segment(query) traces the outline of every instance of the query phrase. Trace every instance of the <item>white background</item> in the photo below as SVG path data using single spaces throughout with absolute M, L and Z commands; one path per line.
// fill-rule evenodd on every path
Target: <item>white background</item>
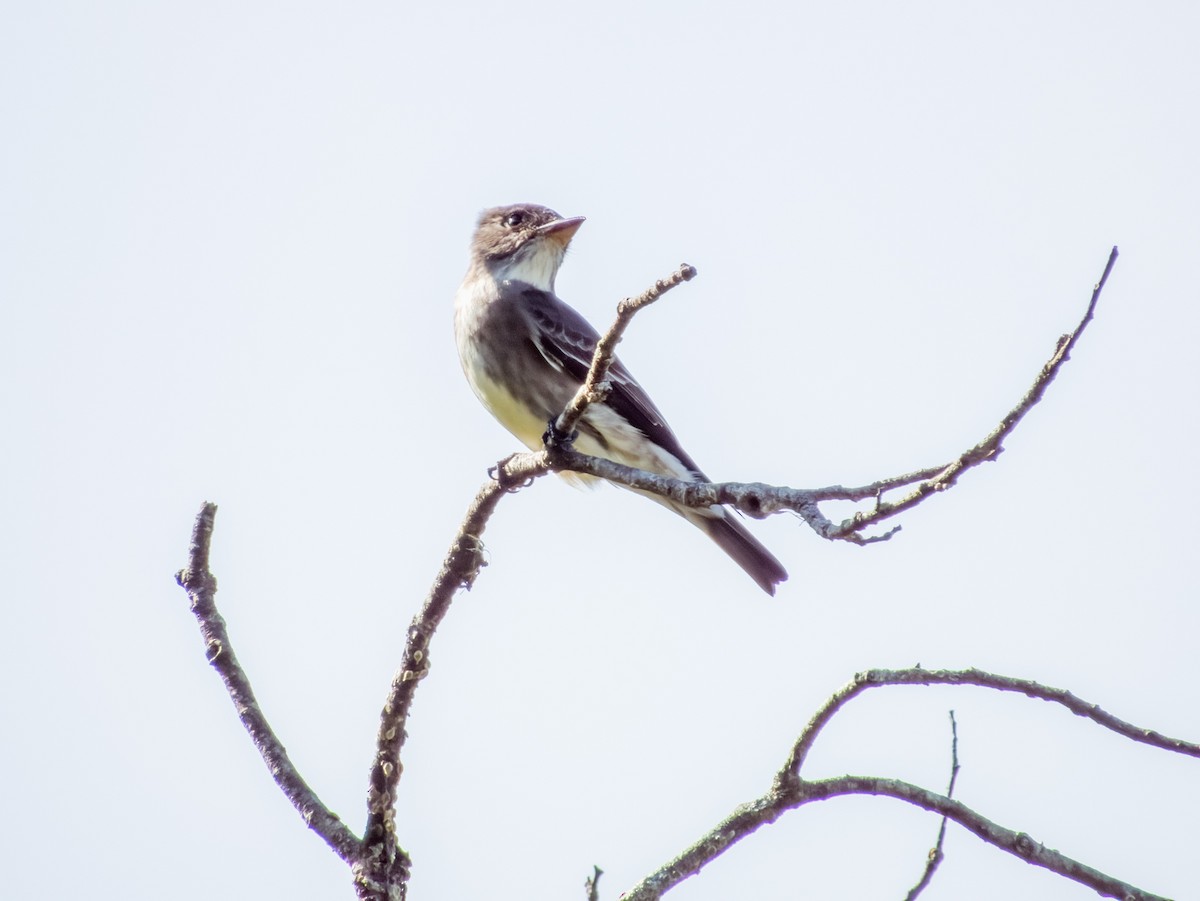
M 557 284 L 561 294 L 603 328 L 617 303 L 687 260 L 701 275 L 635 320 L 621 353 L 710 476 L 808 486 L 855 484 L 947 460 L 991 430 L 1081 313 L 1113 243 L 1123 252 L 1094 323 L 1049 395 L 1008 442 L 1004 456 L 904 518 L 894 541 L 865 549 L 823 542 L 788 515 L 752 525 L 792 575 L 772 601 L 682 520 L 624 491 L 579 492 L 549 478 L 503 503 L 486 534 L 490 566 L 448 614 L 410 720 L 397 828 L 414 861 L 412 899 L 580 898 L 592 864 L 603 866 L 602 896 L 610 900 L 765 788 L 811 711 L 858 669 L 977 666 L 1065 687 L 1142 726 L 1200 739 L 1194 483 L 1198 386 L 1198 14 L 1193 3 L 824 4 L 575 4 L 532 0 L 501 4 L 9 3 L 0 17 L 0 417 L 3 440 L 0 897 L 350 899 L 349 874 L 275 789 L 208 665 L 175 573 L 201 501 L 219 503 L 213 558 L 220 607 L 270 720 L 321 798 L 360 831 L 378 711 L 413 616 L 487 467 L 517 447 L 468 392 L 451 341 L 451 308 L 475 215 L 486 206 L 529 199 L 587 219 Z M 941 790 L 949 774 L 948 708 L 959 716 L 962 801 L 995 820 L 1144 888 L 1182 899 L 1200 894 L 1194 861 L 1200 763 L 1130 743 L 1046 703 L 973 689 L 881 690 L 853 703 L 816 744 L 808 775 L 887 775 Z M 899 899 L 919 875 L 938 820 L 894 800 L 857 798 L 810 806 L 755 834 L 672 898 Z M 1082 899 L 1094 896 L 952 829 L 930 899 Z

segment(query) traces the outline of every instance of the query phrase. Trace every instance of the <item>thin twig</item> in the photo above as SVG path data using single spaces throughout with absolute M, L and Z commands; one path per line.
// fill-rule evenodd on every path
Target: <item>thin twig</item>
M 617 317 L 605 334 L 598 340 L 586 379 L 554 423 L 558 434 L 570 436 L 589 404 L 604 402 L 608 393 L 608 386 L 605 380 L 615 357 L 616 347 L 635 314 L 658 299 L 669 290 L 695 277 L 698 271 L 691 265 L 683 263 L 669 276 L 656 282 L 651 288 L 634 298 L 625 298 L 618 304 Z
M 176 574 L 176 580 L 187 592 L 203 638 L 207 659 L 220 676 L 243 724 L 277 784 L 310 828 L 324 840 L 340 858 L 351 864 L 356 858 L 360 841 L 337 816 L 324 805 L 295 769 L 284 747 L 265 718 L 245 673 L 235 655 L 225 622 L 215 604 L 216 580 L 209 569 L 209 556 L 217 506 L 205 502 L 196 518 L 191 537 L 187 567 Z
M 965 471 L 989 460 L 995 459 L 1003 450 L 1003 442 L 1023 418 L 1042 398 L 1046 390 L 1054 380 L 1084 331 L 1093 318 L 1098 301 L 1119 254 L 1118 248 L 1114 245 L 1100 279 L 1095 285 L 1084 316 L 1071 333 L 1060 337 L 1053 353 L 1021 400 L 985 439 L 959 456 L 935 476 L 922 481 L 912 492 L 895 502 L 878 504 L 873 511 L 859 513 L 843 522 L 833 537 L 837 538 L 861 533 L 862 529 L 911 508 L 932 494 L 950 488 Z
M 922 875 L 919 881 L 906 895 L 906 901 L 914 901 L 931 882 L 934 875 L 944 858 L 944 842 L 947 828 L 948 818 L 943 816 L 941 821 L 935 846 L 930 852 Z M 957 728 L 954 712 L 952 709 L 949 713 L 952 734 L 951 751 L 952 766 L 948 788 L 946 794 L 947 799 L 952 799 L 960 767 L 957 752 L 958 743 Z

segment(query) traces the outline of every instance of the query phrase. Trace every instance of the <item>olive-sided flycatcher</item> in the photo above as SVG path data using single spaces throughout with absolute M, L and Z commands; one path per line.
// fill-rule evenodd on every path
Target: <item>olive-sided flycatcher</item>
M 549 424 L 559 415 L 585 379 L 599 335 L 583 317 L 554 294 L 555 278 L 571 239 L 585 219 L 564 218 L 548 208 L 530 203 L 489 209 L 481 215 L 472 241 L 469 268 L 455 298 L 455 334 L 462 367 L 474 392 L 497 420 L 529 448 L 539 449 Z M 668 477 L 691 481 L 708 480 L 683 448 L 652 401 L 620 361 L 615 359 L 608 376 L 612 389 L 605 403 L 590 405 L 579 422 L 574 446 L 581 452 Z M 782 565 L 731 513 L 719 505 L 695 510 L 647 493 L 704 531 L 769 594 L 788 576 Z

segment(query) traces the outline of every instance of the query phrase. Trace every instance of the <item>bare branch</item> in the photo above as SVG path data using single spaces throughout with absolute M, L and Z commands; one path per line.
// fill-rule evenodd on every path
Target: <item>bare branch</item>
M 864 536 L 863 530 L 896 515 L 953 486 L 964 472 L 996 457 L 1003 451 L 1003 442 L 1027 413 L 1041 400 L 1093 316 L 1098 300 L 1118 256 L 1118 248 L 1113 247 L 1099 282 L 1095 285 L 1088 308 L 1073 332 L 1058 339 L 1055 350 L 1021 400 L 984 439 L 948 463 L 854 487 L 837 485 L 816 489 L 799 489 L 755 483 L 696 483 L 672 479 L 581 454 L 566 446 L 552 446 L 548 460 L 556 471 L 565 470 L 589 474 L 671 499 L 677 503 L 699 509 L 716 503 L 731 506 L 752 517 L 761 518 L 786 510 L 796 513 L 824 538 L 866 544 L 889 539 L 897 529 L 875 536 Z M 876 498 L 873 508 L 835 524 L 822 513 L 819 504 L 828 501 L 861 501 Z M 917 486 L 894 503 L 883 500 L 884 493 L 911 485 Z
M 1098 300 L 1119 255 L 1118 248 L 1114 245 L 1099 281 L 1095 285 L 1084 316 L 1071 333 L 1060 337 L 1053 353 L 1021 400 L 986 438 L 965 452 L 935 475 L 923 478 L 917 488 L 894 503 L 879 503 L 873 511 L 858 514 L 842 523 L 834 537 L 858 533 L 864 528 L 912 507 L 934 493 L 943 491 L 952 486 L 965 471 L 986 461 L 995 459 L 1003 450 L 1003 442 L 1029 411 L 1041 400 L 1050 384 L 1055 378 L 1085 329 L 1092 320 Z M 864 497 L 877 496 L 882 489 L 882 483 L 866 487 L 868 493 Z M 895 480 L 887 480 L 890 485 Z
M 315 832 L 345 861 L 352 862 L 357 856 L 359 840 L 337 816 L 324 805 L 295 769 L 284 747 L 268 723 L 256 699 L 247 677 L 234 653 L 225 623 L 215 604 L 216 580 L 209 569 L 209 554 L 217 506 L 206 502 L 195 519 L 191 538 L 187 567 L 176 574 L 177 583 L 186 590 L 201 631 L 208 661 L 219 674 L 243 724 L 276 783 L 291 802 L 308 826 Z
M 711 831 L 673 860 L 643 880 L 622 896 L 623 901 L 654 901 L 762 826 L 774 822 L 787 811 L 810 803 L 847 795 L 882 795 L 898 799 L 949 818 L 987 842 L 1024 860 L 1085 885 L 1106 896 L 1137 901 L 1167 901 L 1160 896 L 1135 888 L 1044 846 L 1026 834 L 996 824 L 959 802 L 902 781 L 872 777 L 845 776 L 827 780 L 799 781 L 786 789 L 778 785 L 761 798 L 738 807 Z
M 1033 682 L 975 670 L 931 671 L 916 668 L 896 671 L 875 670 L 857 674 L 851 682 L 837 691 L 807 723 L 768 793 L 740 807 L 681 854 L 649 876 L 622 897 L 627 901 L 656 899 L 683 880 L 696 873 L 737 842 L 780 817 L 786 811 L 816 801 L 849 794 L 886 795 L 941 814 L 988 842 L 1032 863 L 1093 888 L 1103 895 L 1125 899 L 1156 899 L 1160 897 L 1136 888 L 1043 846 L 1025 834 L 995 824 L 958 801 L 900 781 L 872 777 L 847 776 L 829 780 L 809 781 L 800 777 L 800 768 L 820 731 L 848 701 L 869 688 L 885 685 L 970 685 L 1015 692 L 1053 702 L 1133 740 L 1200 758 L 1200 745 L 1166 737 L 1152 730 L 1140 729 L 1067 692 Z
M 906 896 L 906 901 L 914 901 L 931 882 L 937 869 L 944 858 L 943 850 L 948 818 L 944 815 L 941 821 L 935 846 L 930 852 L 921 878 Z M 953 709 L 949 713 L 952 734 L 951 751 L 951 775 L 946 795 L 947 799 L 952 799 L 960 767 L 957 752 L 958 741 L 957 726 Z
M 1077 715 L 1085 717 L 1102 726 L 1135 741 L 1189 756 L 1200 757 L 1200 745 L 1164 736 L 1155 731 L 1135 726 L 1108 713 L 1098 706 L 1078 698 L 1068 691 L 1042 685 L 1034 681 L 1004 676 L 976 669 L 935 671 L 914 668 L 901 670 L 872 670 L 856 674 L 854 678 L 831 696 L 805 727 L 793 748 L 788 761 L 781 773 L 790 773 L 792 778 L 798 778 L 800 768 L 817 736 L 839 708 L 853 698 L 869 689 L 890 685 L 971 685 L 1016 693 L 1060 704 Z
M 1163 897 L 1140 889 L 1112 877 L 1043 845 L 1024 832 L 1018 832 L 992 822 L 959 802 L 901 781 L 866 777 L 845 776 L 832 779 L 803 783 L 802 798 L 796 805 L 843 795 L 882 795 L 902 800 L 932 812 L 940 813 L 967 829 L 986 842 L 1030 863 L 1089 887 L 1107 897 L 1139 901 L 1167 901 Z
M 355 872 L 356 884 L 365 887 L 404 885 L 407 879 L 408 857 L 397 845 L 394 818 L 395 791 L 402 771 L 400 756 L 406 737 L 405 725 L 418 685 L 430 670 L 429 644 L 458 590 L 471 587 L 485 563 L 481 536 L 499 501 L 516 487 L 549 471 L 541 460 L 542 454 L 515 454 L 497 466 L 497 478 L 484 484 L 474 498 L 422 607 L 410 625 L 400 667 L 393 678 L 381 715 L 375 760 L 371 769 L 368 796 L 368 817 L 361 865 Z
M 617 318 L 598 342 L 585 380 L 567 406 L 555 421 L 555 430 L 561 435 L 569 436 L 589 405 L 605 401 L 608 395 L 607 374 L 615 357 L 615 350 L 629 324 L 636 313 L 657 300 L 668 291 L 682 283 L 696 277 L 697 270 L 684 262 L 676 271 L 666 278 L 656 281 L 653 286 L 634 298 L 625 298 L 618 305 Z

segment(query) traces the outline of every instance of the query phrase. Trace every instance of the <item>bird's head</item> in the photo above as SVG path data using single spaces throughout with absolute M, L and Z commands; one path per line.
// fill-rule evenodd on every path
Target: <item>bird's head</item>
M 486 210 L 481 214 L 472 242 L 471 253 L 473 263 L 484 266 L 496 281 L 521 281 L 545 291 L 553 291 L 555 277 L 572 237 L 585 220 L 581 217 L 564 218 L 549 208 L 534 204 L 516 204 Z

